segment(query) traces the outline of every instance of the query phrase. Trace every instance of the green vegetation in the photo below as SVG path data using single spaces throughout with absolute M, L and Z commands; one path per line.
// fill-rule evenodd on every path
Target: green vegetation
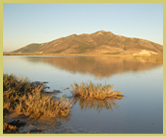
M 119 92 L 115 90 L 113 90 L 113 86 L 108 84 L 108 85 L 101 86 L 103 85 L 98 83 L 96 87 L 92 82 L 89 82 L 89 86 L 88 84 L 81 83 L 79 87 L 75 82 L 73 85 L 71 85 L 73 95 L 76 97 L 78 97 L 78 96 L 82 99 L 96 99 L 103 100 L 107 98 L 113 98 L 120 99 L 124 96 L 123 95 L 119 95 L 123 92 Z
M 15 111 L 20 114 L 24 114 L 24 115 L 37 118 L 41 116 L 50 117 L 62 116 L 66 116 L 69 114 L 71 107 L 71 102 L 68 101 L 61 98 L 62 99 L 56 99 L 56 97 L 54 96 L 50 96 L 47 94 L 46 94 L 43 92 L 44 88 L 44 84 L 42 83 L 35 83 L 29 82 L 28 83 L 27 78 L 15 77 L 13 74 L 11 75 L 4 74 L 3 77 L 3 107 L 4 111 L 6 108 L 9 112 L 11 111 Z

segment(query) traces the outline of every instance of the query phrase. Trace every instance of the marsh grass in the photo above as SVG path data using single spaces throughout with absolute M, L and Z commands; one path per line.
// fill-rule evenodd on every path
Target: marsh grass
M 3 122 L 3 131 L 9 133 L 15 132 L 14 133 L 18 131 L 18 128 L 15 126 L 13 126 L 5 122 Z
M 17 77 L 16 76 L 12 74 L 10 75 L 4 74 L 3 77 L 3 109 L 7 109 L 10 113 L 10 111 L 15 111 L 20 114 L 24 114 L 24 115 L 37 118 L 41 116 L 49 117 L 64 116 L 68 116 L 71 108 L 71 102 L 62 98 L 58 99 L 54 96 L 50 96 L 47 94 L 46 94 L 43 92 L 44 88 L 45 88 L 43 83 L 33 83 L 28 81 L 27 78 Z
M 90 84 L 86 84 L 82 83 L 79 85 L 76 83 L 75 82 L 72 86 L 71 84 L 72 91 L 71 91 L 74 96 L 77 97 L 79 96 L 81 99 L 94 99 L 103 100 L 107 98 L 113 98 L 120 99 L 124 96 L 120 94 L 123 93 L 115 90 L 113 90 L 113 85 L 108 84 L 108 85 L 97 84 L 97 86 L 96 86 L 91 82 L 88 83 Z

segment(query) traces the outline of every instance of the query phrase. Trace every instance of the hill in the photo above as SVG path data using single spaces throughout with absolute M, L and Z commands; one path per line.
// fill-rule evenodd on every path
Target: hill
M 163 54 L 163 46 L 162 46 L 158 44 L 147 40 L 135 38 L 131 38 L 122 36 L 116 35 L 111 32 L 101 31 L 100 31 L 90 34 L 85 34 L 77 35 L 75 34 L 57 39 L 50 42 L 44 43 L 39 44 L 37 43 L 30 44 L 24 47 L 14 51 L 11 53 L 29 53 L 44 54 L 49 53 L 68 54 L 108 54 L 113 55 L 117 54 L 126 55 L 158 55 Z

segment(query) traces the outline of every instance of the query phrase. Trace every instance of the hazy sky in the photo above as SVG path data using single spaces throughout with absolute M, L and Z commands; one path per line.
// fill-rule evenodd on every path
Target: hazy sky
M 131 4 L 127 3 L 79 3 L 48 3 L 50 4 L 42 3 L 4 3 L 3 6 L 3 51 L 9 52 L 25 46 L 32 43 L 42 43 L 51 41 L 56 39 L 60 37 L 64 37 L 72 34 L 93 33 L 100 30 L 110 31 L 115 34 L 130 37 L 134 37 L 146 39 L 159 44 L 163 45 L 163 3 L 144 3 L 140 4 L 136 3 Z

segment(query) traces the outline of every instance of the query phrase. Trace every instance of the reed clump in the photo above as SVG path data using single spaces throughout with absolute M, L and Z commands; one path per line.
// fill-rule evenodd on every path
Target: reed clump
M 27 116 L 34 117 L 38 118 L 38 117 L 42 116 L 49 117 L 64 116 L 68 116 L 71 108 L 71 102 L 62 98 L 58 99 L 54 96 L 50 96 L 47 94 L 46 94 L 43 92 L 44 88 L 45 88 L 43 83 L 33 83 L 28 81 L 27 78 L 17 77 L 16 76 L 12 74 L 10 75 L 4 74 L 3 77 L 3 109 L 7 109 L 10 113 L 10 111 L 15 111 L 19 113 L 19 114 L 23 114 Z
M 88 83 L 90 84 L 86 84 L 82 83 L 79 85 L 76 83 L 75 83 L 72 85 L 71 86 L 73 95 L 76 97 L 78 96 L 82 99 L 94 99 L 103 100 L 107 98 L 113 98 L 120 99 L 124 96 L 120 94 L 123 93 L 115 90 L 113 90 L 113 85 L 108 84 L 108 85 L 97 84 L 97 86 L 96 86 L 91 82 Z

